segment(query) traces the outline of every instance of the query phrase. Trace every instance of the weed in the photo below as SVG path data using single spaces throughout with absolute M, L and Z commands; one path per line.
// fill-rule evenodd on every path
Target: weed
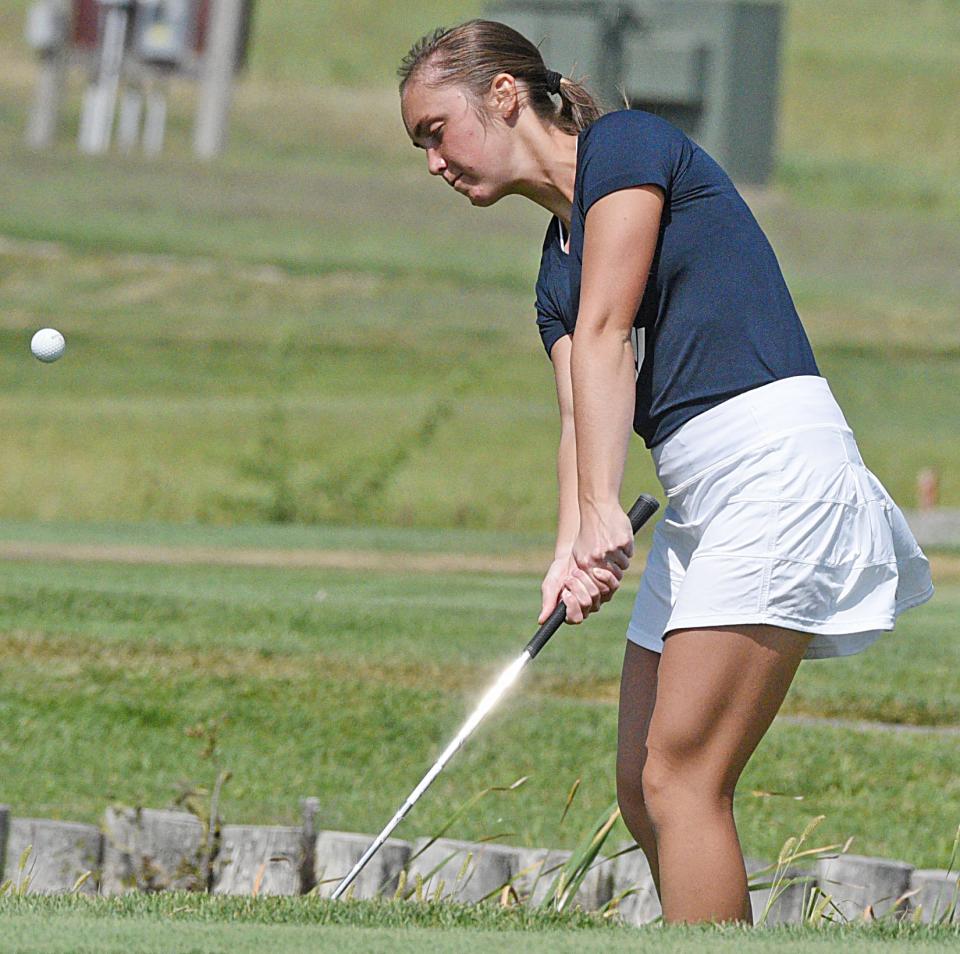
M 28 894 L 36 864 L 36 859 L 31 857 L 34 845 L 30 844 L 25 847 L 20 856 L 18 862 L 16 879 L 8 879 L 0 885 L 0 896 L 24 897 Z M 27 870 L 28 862 L 31 867 Z
M 939 890 L 933 905 L 930 919 L 933 924 L 952 924 L 958 920 L 958 906 L 960 906 L 960 879 L 956 879 L 945 907 L 941 910 L 940 904 L 943 899 L 943 888 Z M 950 857 L 946 871 L 947 878 L 954 872 L 960 848 L 960 827 L 959 825 L 953 841 Z M 918 920 L 922 917 L 923 905 L 916 905 L 914 912 L 914 919 Z
M 528 777 L 520 777 L 508 786 L 491 786 L 478 792 L 461 805 L 447 820 L 409 859 L 410 865 L 446 834 L 457 821 L 466 815 L 482 800 L 493 793 L 507 793 L 517 791 L 528 781 Z M 398 886 L 398 896 L 408 899 L 412 897 L 419 901 L 424 900 L 426 887 L 437 873 L 443 869 L 458 853 L 454 852 L 441 860 L 425 874 L 416 874 L 414 887 L 404 894 Z M 468 851 L 455 879 L 452 894 L 457 893 L 470 877 L 470 864 L 473 859 L 473 853 Z M 434 900 L 440 900 L 443 896 L 444 881 L 439 878 L 433 892 Z M 486 900 L 500 893 L 506 885 L 500 885 L 481 900 Z M 495 840 L 504 835 L 494 835 L 481 840 L 481 843 Z
M 603 812 L 561 869 L 541 907 L 563 912 L 575 896 L 592 868 L 597 857 L 609 834 L 620 817 L 619 807 L 614 803 Z
M 799 874 L 792 869 L 799 860 L 813 861 L 820 858 L 835 857 L 837 852 L 844 853 L 848 850 L 851 840 L 843 844 L 828 845 L 815 848 L 805 848 L 806 841 L 826 817 L 822 815 L 811 820 L 798 837 L 791 836 L 783 845 L 776 862 L 753 873 L 754 878 L 772 870 L 772 877 L 768 882 L 752 880 L 749 886 L 751 890 L 768 890 L 768 896 L 764 908 L 756 922 L 758 926 L 762 926 L 777 902 L 788 890 L 796 885 L 811 886 L 811 891 L 804 904 L 805 920 L 816 920 L 823 915 L 824 909 L 832 903 L 828 896 L 818 901 L 816 895 L 820 893 L 813 876 L 808 874 Z
M 182 782 L 175 803 L 197 817 L 202 827 L 202 841 L 198 857 L 199 877 L 206 891 L 212 890 L 215 871 L 215 865 L 220 852 L 222 820 L 219 813 L 220 800 L 223 786 L 231 779 L 232 773 L 223 766 L 219 744 L 221 733 L 228 717 L 222 715 L 186 728 L 185 734 L 203 742 L 200 758 L 213 762 L 214 778 L 212 790 Z M 204 800 L 209 793 L 209 801 Z

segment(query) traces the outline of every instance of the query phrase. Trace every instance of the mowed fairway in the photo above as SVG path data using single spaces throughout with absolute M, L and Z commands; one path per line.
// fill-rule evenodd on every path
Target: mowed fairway
M 371 535 L 336 532 L 342 569 L 51 561 L 6 563 L 0 576 L 0 709 L 5 723 L 3 796 L 15 813 L 96 821 L 109 802 L 166 806 L 184 786 L 211 786 L 216 766 L 200 756 L 204 743 L 186 732 L 198 724 L 222 720 L 217 759 L 234 774 L 224 791 L 222 814 L 231 822 L 293 823 L 302 795 L 320 797 L 320 826 L 371 832 L 379 829 L 452 735 L 481 692 L 531 635 L 538 606 L 537 570 L 495 573 L 497 557 L 512 568 L 535 558 L 512 538 L 485 534 L 463 549 L 491 562 L 487 572 L 443 572 L 464 558 L 436 548 L 438 538 L 421 535 L 418 553 L 382 551 L 382 569 L 363 562 Z M 960 588 L 948 579 L 935 602 L 906 616 L 897 632 L 859 658 L 803 664 L 784 713 L 894 722 L 935 729 L 920 733 L 779 721 L 745 772 L 736 807 L 746 853 L 768 860 L 814 816 L 826 815 L 820 834 L 824 842 L 854 838 L 854 851 L 902 858 L 920 866 L 945 867 L 960 815 L 960 744 L 942 728 L 960 725 L 960 646 L 956 634 Z M 582 628 L 565 628 L 437 782 L 399 833 L 409 837 L 437 832 L 457 806 L 482 789 L 530 778 L 516 791 L 492 793 L 456 826 L 456 835 L 527 845 L 572 846 L 612 798 L 617 682 L 630 599 L 626 594 Z M 222 560 L 310 557 L 293 529 L 286 549 L 278 528 L 264 532 L 274 549 L 259 547 L 249 527 L 242 548 L 223 546 Z M 163 560 L 196 552 L 196 532 L 185 533 L 186 548 L 178 551 L 176 530 L 166 530 Z M 583 783 L 572 810 L 561 824 L 566 795 L 578 777 Z M 151 546 L 125 551 L 124 559 L 150 561 Z M 72 547 L 98 537 L 74 530 Z M 26 540 L 23 526 L 6 532 Z
M 902 946 L 919 952 L 946 951 L 956 944 L 957 934 L 952 928 L 885 923 L 855 924 L 842 928 L 800 927 L 754 930 L 728 926 L 655 926 L 638 931 L 578 913 L 556 914 L 528 910 L 421 903 L 334 903 L 312 899 L 263 898 L 259 899 L 213 898 L 177 893 L 110 899 L 28 897 L 0 899 L 0 918 L 9 933 L 3 950 L 9 954 L 143 954 L 259 954 L 266 949 L 279 954 L 297 954 L 306 950 L 355 954 L 419 954 L 425 950 L 454 954 L 476 951 L 512 953 L 518 950 L 540 954 L 595 952 L 655 952 L 659 954 L 697 954 L 706 949 L 723 953 L 774 954 L 842 950 L 868 954 Z

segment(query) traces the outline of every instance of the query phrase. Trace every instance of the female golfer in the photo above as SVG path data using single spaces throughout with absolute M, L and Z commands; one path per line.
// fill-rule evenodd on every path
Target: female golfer
M 630 427 L 650 446 L 668 504 L 654 539 L 628 630 L 620 696 L 617 786 L 624 821 L 648 857 L 666 921 L 751 920 L 744 864 L 731 807 L 737 779 L 781 705 L 801 659 L 856 654 L 893 626 L 897 614 L 932 595 L 928 564 L 895 505 L 861 459 L 854 437 L 818 368 L 771 247 L 741 196 L 715 161 L 678 129 L 647 112 L 624 110 L 604 114 L 583 87 L 547 68 L 534 44 L 503 24 L 477 20 L 421 38 L 400 65 L 402 116 L 411 141 L 426 152 L 428 169 L 476 206 L 489 206 L 510 193 L 525 196 L 552 213 L 543 246 L 536 301 L 540 334 L 554 366 L 561 421 L 557 555 L 544 580 L 542 621 L 562 598 L 569 622 L 578 623 L 613 595 L 633 553 L 632 533 L 619 499 Z

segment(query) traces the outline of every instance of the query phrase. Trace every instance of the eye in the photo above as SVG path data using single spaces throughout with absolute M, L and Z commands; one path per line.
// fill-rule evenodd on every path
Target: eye
M 423 144 L 413 140 L 412 143 L 415 148 L 422 149 L 434 148 L 439 145 L 442 140 L 444 127 L 442 123 L 423 133 Z

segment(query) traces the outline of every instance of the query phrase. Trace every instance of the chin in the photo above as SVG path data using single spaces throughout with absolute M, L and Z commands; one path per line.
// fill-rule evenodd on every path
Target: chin
M 471 192 L 467 193 L 467 197 L 473 206 L 478 207 L 490 207 L 502 198 L 502 194 L 496 193 Z

